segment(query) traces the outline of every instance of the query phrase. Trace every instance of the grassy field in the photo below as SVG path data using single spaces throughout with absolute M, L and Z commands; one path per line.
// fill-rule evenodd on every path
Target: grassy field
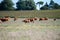
M 38 11 L 38 10 L 26 11 L 0 11 L 0 17 L 6 16 L 15 17 L 13 16 L 23 18 L 28 17 L 26 18 L 35 17 L 40 17 L 38 18 L 42 17 L 55 18 L 60 18 L 60 9 L 58 10 L 42 10 Z
M 22 22 L 23 18 L 20 18 L 15 21 L 14 22 L 12 17 L 10 20 L 6 22 L 0 23 L 0 40 L 60 40 L 60 19 L 58 19 L 55 21 L 52 20 L 54 19 L 50 19 L 45 21 L 38 21 L 40 20 L 34 21 L 34 23 L 29 22 L 31 23 L 26 23 Z
M 56 19 L 56 21 L 54 21 L 53 18 L 60 18 L 60 10 L 43 10 L 39 11 L 33 10 L 35 11 L 31 10 L 33 11 L 0 11 L 0 18 L 6 16 L 15 17 L 13 16 L 18 17 L 20 17 L 15 21 L 14 22 L 13 18 L 9 18 L 9 21 L 4 22 L 0 22 L 0 40 L 60 40 L 60 19 Z M 48 20 L 39 21 L 39 20 L 34 21 L 34 24 L 33 22 L 27 23 L 22 22 L 23 19 L 24 21 L 25 17 L 27 18 L 36 17 L 40 17 L 38 18 L 43 17 L 48 17 Z M 52 19 L 50 19 L 51 17 Z

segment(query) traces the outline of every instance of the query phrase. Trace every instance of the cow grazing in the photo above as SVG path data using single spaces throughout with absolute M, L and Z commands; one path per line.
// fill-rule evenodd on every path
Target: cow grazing
M 47 20 L 49 19 L 45 17 L 45 20 Z
M 39 22 L 41 20 L 48 20 L 48 18 L 44 17 L 46 18 L 39 18 Z
M 34 24 L 34 18 L 30 18 L 30 22 L 33 22 Z
M 45 20 L 45 18 L 39 18 L 39 22 L 41 20 Z
M 22 21 L 26 23 L 33 22 L 34 24 L 34 19 L 33 18 L 29 18 Z
M 28 23 L 31 21 L 26 19 L 24 20 L 23 21 L 23 22 Z
M 9 20 L 9 16 L 5 16 L 2 18 L 0 18 L 1 21 L 4 22 Z
M 36 20 L 39 18 L 36 17 L 32 19 Z
M 0 20 L 3 22 L 8 21 L 8 18 L 1 18 Z

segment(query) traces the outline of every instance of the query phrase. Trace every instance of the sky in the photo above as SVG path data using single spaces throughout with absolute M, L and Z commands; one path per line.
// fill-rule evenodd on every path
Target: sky
M 43 1 L 45 3 L 43 5 L 47 2 L 49 5 L 50 1 L 51 0 L 34 0 L 36 4 L 38 1 Z M 54 2 L 59 4 L 60 6 L 60 0 L 53 0 Z M 15 5 L 14 6 L 16 9 L 16 2 L 19 0 L 12 0 Z M 39 7 L 38 4 L 36 8 L 39 10 Z M 1 3 L 2 0 L 0 0 Z M 42 5 L 41 4 L 41 6 L 42 6 Z

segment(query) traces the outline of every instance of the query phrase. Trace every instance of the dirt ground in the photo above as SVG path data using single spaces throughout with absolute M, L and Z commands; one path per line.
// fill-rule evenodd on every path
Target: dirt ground
M 53 19 L 49 19 L 44 21 L 40 21 L 38 20 L 34 21 L 34 24 L 33 22 L 27 23 L 22 22 L 22 20 L 26 19 L 24 18 L 25 19 L 21 18 L 18 18 L 15 22 L 12 17 L 11 19 L 10 17 L 9 21 L 1 23 L 0 24 L 0 40 L 60 40 L 60 19 L 57 19 L 55 22 Z

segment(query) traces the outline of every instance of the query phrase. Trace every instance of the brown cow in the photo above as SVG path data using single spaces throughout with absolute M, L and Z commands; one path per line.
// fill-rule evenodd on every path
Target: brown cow
M 39 21 L 42 20 L 48 20 L 48 18 L 44 17 L 45 18 L 40 18 Z
M 48 21 L 48 18 L 44 17 L 46 21 L 47 19 Z
M 39 18 L 36 17 L 32 19 L 36 20 Z
M 32 18 L 30 18 L 30 22 L 33 22 L 34 24 L 34 19 Z
M 41 20 L 45 20 L 45 18 L 39 18 L 39 22 Z
M 33 22 L 34 24 L 34 18 L 29 18 L 22 21 L 26 23 Z
M 23 22 L 28 23 L 31 21 L 26 19 L 24 20 L 23 21 Z
M 1 18 L 0 20 L 3 22 L 8 21 L 8 18 Z

